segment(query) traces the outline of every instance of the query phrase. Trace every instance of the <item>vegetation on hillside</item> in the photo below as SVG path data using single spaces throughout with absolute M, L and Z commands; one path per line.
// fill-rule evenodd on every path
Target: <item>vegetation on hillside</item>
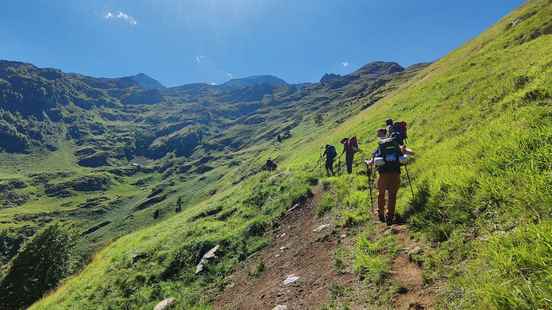
M 408 144 L 418 153 L 409 170 L 417 193 L 412 198 L 403 181 L 398 211 L 401 217 L 427 246 L 416 260 L 423 265 L 427 283 L 447 283 L 438 299 L 443 307 L 475 309 L 545 309 L 551 307 L 552 253 L 551 234 L 552 176 L 552 60 L 552 3 L 548 0 L 532 0 L 481 35 L 414 76 L 402 75 L 375 89 L 366 86 L 357 93 L 352 89 L 366 79 L 352 79 L 342 91 L 328 91 L 344 82 L 340 77 L 327 76 L 321 84 L 294 90 L 275 91 L 270 99 L 263 95 L 255 114 L 239 117 L 226 128 L 223 136 L 212 135 L 213 145 L 228 145 L 230 149 L 191 154 L 190 158 L 167 158 L 152 175 L 142 171 L 128 177 L 112 177 L 110 193 L 125 193 L 128 209 L 171 191 L 186 193 L 186 187 L 212 189 L 223 184 L 222 189 L 188 200 L 191 206 L 164 221 L 119 238 L 99 252 L 82 272 L 69 279 L 54 292 L 34 305 L 32 309 L 60 309 L 75 307 L 84 309 L 153 307 L 162 298 L 175 297 L 183 309 L 207 309 L 213 294 L 220 290 L 233 266 L 270 242 L 264 235 L 284 211 L 309 196 L 309 187 L 322 177 L 317 162 L 321 144 L 337 144 L 341 137 L 355 135 L 360 138 L 362 151 L 355 165 L 356 171 L 363 171 L 362 157 L 367 158 L 375 144 L 375 131 L 389 117 L 408 121 L 410 129 Z M 362 227 L 369 219 L 367 176 L 358 175 L 321 179 L 322 186 L 327 189 L 318 213 L 336 212 L 343 227 Z M 368 228 L 359 238 L 349 261 L 366 284 L 366 292 L 377 301 L 385 298 L 373 286 L 392 287 L 388 276 L 389 258 L 397 252 L 392 237 L 368 238 Z M 220 244 L 218 257 L 203 273 L 195 274 L 195 268 L 204 253 Z M 271 173 L 254 170 L 268 157 L 278 154 L 279 172 Z M 149 197 L 137 194 L 137 189 L 128 185 L 129 179 L 137 182 L 151 176 Z M 209 165 L 192 176 L 178 174 L 179 169 L 197 169 L 206 154 L 213 154 Z M 191 92 L 213 92 L 210 87 L 171 89 L 175 95 L 191 96 Z M 275 147 L 268 137 L 289 129 L 291 136 Z M 151 118 L 160 118 L 153 107 L 139 106 Z M 298 102 L 305 102 L 281 118 L 272 113 L 290 110 Z M 168 206 L 174 206 L 175 193 L 163 200 Z M 269 119 L 280 120 L 274 127 L 263 125 Z M 144 146 L 154 137 L 145 132 Z M 115 194 L 110 197 L 115 205 L 120 204 Z M 173 102 L 164 107 L 181 108 Z M 119 223 L 133 222 L 123 216 Z M 228 113 L 237 112 L 230 104 Z M 354 97 L 341 97 L 348 92 Z M 251 104 L 240 109 L 252 109 Z

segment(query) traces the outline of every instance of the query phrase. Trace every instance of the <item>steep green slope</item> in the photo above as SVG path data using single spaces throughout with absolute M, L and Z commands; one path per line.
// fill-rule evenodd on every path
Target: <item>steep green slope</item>
M 308 132 L 309 127 L 299 124 L 294 135 L 278 148 L 278 153 L 286 171 L 269 177 L 266 172 L 249 178 L 240 187 L 232 188 L 164 222 L 118 240 L 102 251 L 82 273 L 69 280 L 54 293 L 35 305 L 34 310 L 77 307 L 85 309 L 136 307 L 150 308 L 161 298 L 172 296 L 185 308 L 209 303 L 209 296 L 204 294 L 206 288 L 214 289 L 231 267 L 264 244 L 262 233 L 283 210 L 305 193 L 308 183 L 320 175 L 316 165 L 320 145 L 337 142 L 343 136 L 357 135 L 361 140 L 365 158 L 369 156 L 375 130 L 389 117 L 407 120 L 410 125 L 410 144 L 419 154 L 410 168 L 417 194 L 412 200 L 403 186 L 399 203 L 400 213 L 416 232 L 432 246 L 423 258 L 427 280 L 449 283 L 440 300 L 454 308 L 536 309 L 550 307 L 552 270 L 551 219 L 552 187 L 552 58 L 552 3 L 547 0 L 533 0 L 480 36 L 423 71 L 391 96 L 323 135 Z M 202 275 L 194 275 L 194 268 L 201 255 L 215 244 L 222 244 L 221 258 Z M 362 176 L 349 181 L 364 185 L 367 179 Z M 361 104 L 370 102 L 370 98 L 360 98 Z

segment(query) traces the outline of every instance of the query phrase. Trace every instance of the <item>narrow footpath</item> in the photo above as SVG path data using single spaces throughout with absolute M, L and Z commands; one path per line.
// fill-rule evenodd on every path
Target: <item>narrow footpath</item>
M 355 289 L 361 286 L 358 277 L 353 272 L 337 273 L 334 266 L 335 251 L 338 245 L 352 247 L 357 237 L 335 228 L 335 217 L 327 216 L 320 218 L 316 216 L 315 209 L 321 198 L 320 187 L 314 187 L 313 197 L 304 204 L 294 206 L 280 219 L 278 228 L 271 232 L 272 243 L 257 253 L 236 269 L 234 273 L 226 279 L 227 284 L 222 293 L 215 298 L 214 309 L 220 310 L 253 309 L 295 310 L 304 309 L 319 309 L 328 302 L 331 288 L 337 286 Z M 391 275 L 392 279 L 402 287 L 393 299 L 389 309 L 432 309 L 433 302 L 432 291 L 424 287 L 421 267 L 409 259 L 409 254 L 419 249 L 418 245 L 409 238 L 406 226 L 395 225 L 390 227 L 377 223 L 377 230 L 381 233 L 392 233 L 396 235 L 398 243 L 401 249 L 398 255 L 394 258 Z M 350 305 L 350 309 L 371 309 L 365 305 Z

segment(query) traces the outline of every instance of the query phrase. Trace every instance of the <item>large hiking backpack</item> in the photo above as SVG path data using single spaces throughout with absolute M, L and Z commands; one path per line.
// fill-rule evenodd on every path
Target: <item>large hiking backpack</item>
M 402 153 L 398 142 L 396 138 L 390 137 L 392 138 L 388 138 L 380 140 L 378 147 L 378 156 L 374 160 L 377 166 L 383 171 L 394 169 L 400 169 Z
M 350 138 L 348 143 L 350 147 L 354 153 L 358 152 L 359 148 L 358 142 L 356 136 L 354 136 Z
M 399 144 L 404 144 L 404 140 L 407 139 L 407 123 L 403 121 L 399 122 L 396 122 L 393 124 L 392 131 L 390 136 L 398 140 Z
M 335 158 L 337 156 L 337 152 L 335 147 L 332 145 L 327 145 L 326 148 L 326 155 L 327 159 L 331 160 Z

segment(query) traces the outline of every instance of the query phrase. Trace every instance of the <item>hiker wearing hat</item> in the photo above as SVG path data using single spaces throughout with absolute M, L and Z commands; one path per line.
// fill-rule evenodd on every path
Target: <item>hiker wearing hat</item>
M 407 160 L 407 155 L 412 155 L 414 152 L 401 147 L 396 139 L 392 137 L 388 137 L 388 133 L 386 128 L 377 129 L 378 147 L 374 153 L 372 159 L 366 162 L 369 166 L 376 166 L 379 176 L 377 181 L 378 195 L 377 204 L 378 216 L 381 221 L 385 222 L 389 225 L 393 224 L 395 216 L 395 212 L 396 198 L 400 185 L 401 164 L 405 164 Z M 387 205 L 386 202 L 386 193 L 387 195 Z

